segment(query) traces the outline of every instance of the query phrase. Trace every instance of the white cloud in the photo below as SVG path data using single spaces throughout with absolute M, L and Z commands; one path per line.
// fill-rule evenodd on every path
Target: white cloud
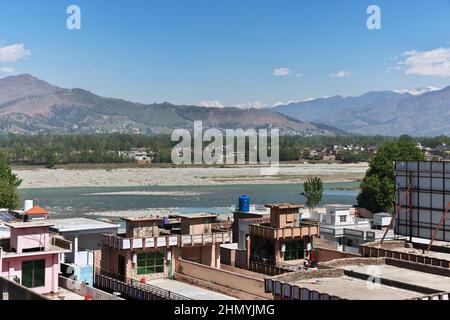
M 330 77 L 343 78 L 350 77 L 351 75 L 352 74 L 348 71 L 341 70 L 343 71 L 337 71 L 339 72 L 330 75 Z
M 257 109 L 261 109 L 266 107 L 268 105 L 260 101 L 255 101 L 253 102 L 249 102 L 235 105 L 235 107 L 242 109 L 250 109 L 252 108 Z
M 274 69 L 272 74 L 275 76 L 282 77 L 286 76 L 290 74 L 291 74 L 291 70 L 285 67 L 279 67 L 281 68 Z
M 199 102 L 199 106 L 203 107 L 214 108 L 223 108 L 225 107 L 222 103 L 217 100 L 203 100 Z
M 15 72 L 15 69 L 11 67 L 0 67 L 0 73 L 3 73 L 10 74 Z
M 31 55 L 31 51 L 27 49 L 24 48 L 24 44 L 20 44 L 15 44 L 7 46 L 1 47 L 0 48 L 0 62 L 14 62 Z
M 303 74 L 302 73 L 298 73 L 298 75 L 297 73 L 295 77 L 298 78 L 303 77 Z
M 440 48 L 428 51 L 421 51 L 413 50 L 405 52 L 402 56 L 406 57 L 404 61 L 398 63 L 407 67 L 405 73 L 408 75 L 438 76 L 445 77 L 450 77 L 450 48 L 444 48 Z

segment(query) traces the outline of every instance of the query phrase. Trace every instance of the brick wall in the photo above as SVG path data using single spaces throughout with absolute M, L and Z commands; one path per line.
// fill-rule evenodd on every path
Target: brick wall
M 227 287 L 231 289 L 240 291 L 264 298 L 268 298 L 272 297 L 264 292 L 264 282 L 262 279 L 253 277 L 246 275 L 210 267 L 193 262 L 179 259 L 177 265 L 175 279 L 180 275 L 184 275 L 189 277 L 218 285 L 218 286 Z
M 6 293 L 5 298 L 9 300 L 48 300 L 47 298 L 13 281 L 8 280 L 4 278 L 0 277 L 0 293 Z M 0 294 L 0 300 L 4 299 Z
M 326 248 L 318 247 L 318 255 L 317 259 L 319 263 L 328 262 L 336 259 L 353 258 L 359 257 L 360 256 L 354 254 L 342 252 L 335 250 L 331 250 Z

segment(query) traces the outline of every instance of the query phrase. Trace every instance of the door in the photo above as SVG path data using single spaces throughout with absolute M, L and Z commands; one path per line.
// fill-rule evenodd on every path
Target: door
M 125 281 L 125 257 L 121 255 L 119 255 L 118 258 L 118 280 L 123 281 Z

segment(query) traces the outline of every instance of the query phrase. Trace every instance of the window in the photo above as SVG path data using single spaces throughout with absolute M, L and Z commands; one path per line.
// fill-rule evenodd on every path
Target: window
M 341 223 L 348 221 L 347 220 L 347 216 L 343 215 L 342 215 L 340 216 L 339 217 Z
M 302 241 L 290 241 L 285 243 L 285 247 L 284 260 L 288 261 L 290 260 L 294 260 L 303 259 L 304 257 L 304 242 Z
M 286 217 L 286 223 L 292 223 L 294 220 L 294 214 L 287 214 Z
M 22 262 L 22 285 L 28 288 L 34 288 L 41 287 L 45 286 L 45 260 L 37 260 L 35 261 L 30 261 Z
M 147 253 L 137 253 L 137 274 L 140 275 L 160 273 L 164 273 L 164 254 L 159 252 L 151 252 Z

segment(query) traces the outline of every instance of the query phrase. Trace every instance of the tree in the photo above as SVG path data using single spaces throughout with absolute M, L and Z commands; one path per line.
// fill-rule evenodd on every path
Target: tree
M 19 205 L 19 197 L 17 191 L 17 189 L 20 185 L 22 181 L 18 179 L 17 175 L 13 174 L 11 169 L 3 155 L 0 154 L 0 207 L 3 208 L 13 209 L 17 209 Z
M 312 178 L 309 178 L 304 184 L 304 190 L 301 194 L 302 196 L 306 198 L 306 203 L 311 212 L 313 212 L 317 205 L 322 201 L 323 189 L 323 182 L 320 178 L 316 177 Z
M 381 147 L 371 163 L 361 185 L 361 191 L 357 198 L 358 205 L 367 209 L 375 213 L 380 212 L 387 212 L 394 213 L 395 189 L 395 171 L 394 162 L 397 160 L 425 160 L 423 153 L 418 149 L 412 139 L 407 136 L 402 136 L 398 141 L 385 144 Z

